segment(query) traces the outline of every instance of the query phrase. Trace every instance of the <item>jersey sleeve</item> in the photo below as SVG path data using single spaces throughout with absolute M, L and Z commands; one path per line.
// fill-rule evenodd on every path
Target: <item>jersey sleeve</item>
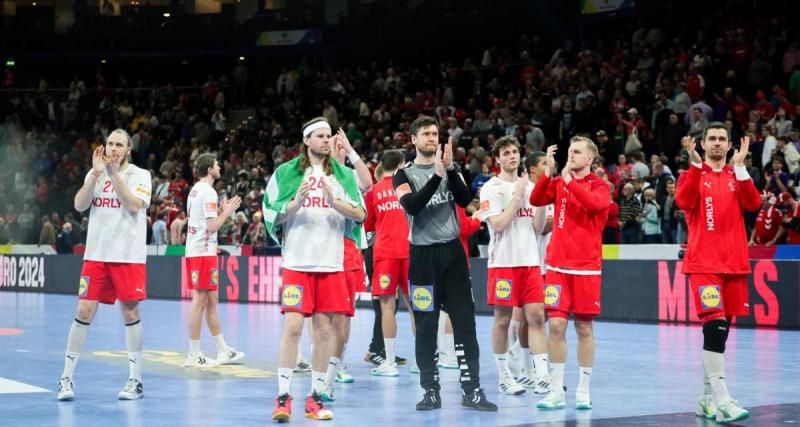
M 150 172 L 145 170 L 140 170 L 135 176 L 130 189 L 134 196 L 138 198 L 144 202 L 143 209 L 145 209 L 149 207 L 151 200 L 152 184 Z
M 480 195 L 480 209 L 483 211 L 481 215 L 481 220 L 485 222 L 489 220 L 489 218 L 499 215 L 503 212 L 504 206 L 502 205 L 502 201 L 498 193 L 497 187 L 492 180 L 483 186 Z
M 370 232 L 374 232 L 376 224 L 376 219 L 375 215 L 376 213 L 374 197 L 375 191 L 375 186 L 373 186 L 373 189 L 364 196 L 365 202 L 366 218 L 364 224 L 365 231 Z
M 201 197 L 202 197 L 201 204 L 202 202 L 203 219 L 212 218 L 216 218 L 218 215 L 218 197 L 216 191 L 212 189 L 208 189 L 205 191 L 203 191 Z

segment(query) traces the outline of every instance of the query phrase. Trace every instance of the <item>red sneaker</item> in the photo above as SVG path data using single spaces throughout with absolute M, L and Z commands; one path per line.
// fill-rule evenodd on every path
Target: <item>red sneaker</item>
M 307 396 L 305 408 L 305 417 L 318 420 L 329 420 L 333 419 L 333 412 L 326 408 L 319 393 L 313 392 L 311 395 Z
M 272 413 L 272 419 L 279 422 L 286 422 L 290 420 L 291 414 L 292 397 L 288 393 L 284 393 L 286 394 L 279 395 L 276 400 L 276 406 Z

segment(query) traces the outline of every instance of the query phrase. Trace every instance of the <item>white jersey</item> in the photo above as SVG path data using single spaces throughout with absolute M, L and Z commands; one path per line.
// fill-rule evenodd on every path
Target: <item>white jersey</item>
M 217 232 L 209 233 L 207 226 L 207 218 L 216 218 L 218 215 L 218 197 L 216 192 L 211 185 L 201 181 L 196 183 L 192 188 L 189 194 L 187 203 L 188 215 L 188 230 L 185 248 L 185 257 L 217 256 Z
M 552 235 L 552 231 L 545 234 L 538 235 L 538 250 L 540 262 L 540 269 L 543 275 L 547 270 L 545 263 L 547 246 L 548 246 L 550 239 Z M 554 216 L 554 204 L 550 204 L 545 207 L 546 217 L 547 220 L 551 220 Z
M 127 168 L 119 174 L 125 186 L 133 195 L 144 202 L 140 210 L 132 214 L 124 207 L 118 197 L 111 180 L 104 172 L 97 180 L 92 195 L 84 260 L 142 264 L 146 263 L 147 212 L 151 197 L 151 176 L 149 172 L 130 163 Z M 89 180 L 90 170 L 84 179 Z
M 533 227 L 534 206 L 529 203 L 529 198 L 534 185 L 528 181 L 522 200 L 515 216 L 510 223 L 501 233 L 497 233 L 487 219 L 501 214 L 510 203 L 517 183 L 505 181 L 495 176 L 483 185 L 480 193 L 481 207 L 483 211 L 481 220 L 487 223 L 490 235 L 488 263 L 489 268 L 533 266 L 540 266 L 537 237 Z
M 343 271 L 344 249 L 344 238 L 346 218 L 329 205 L 324 195 L 322 179 L 332 183 L 334 190 L 334 197 L 342 199 L 355 206 L 359 204 L 347 198 L 343 189 L 336 181 L 334 176 L 325 176 L 322 166 L 316 165 L 307 171 L 304 180 L 310 181 L 311 189 L 302 207 L 284 223 L 283 260 L 283 267 L 293 270 L 307 272 L 336 272 Z M 266 192 L 278 194 L 278 185 L 275 179 L 271 179 Z

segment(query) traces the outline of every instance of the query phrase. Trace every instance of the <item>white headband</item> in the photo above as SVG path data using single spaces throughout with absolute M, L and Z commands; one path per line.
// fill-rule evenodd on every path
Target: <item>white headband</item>
M 319 121 L 321 122 L 316 122 L 310 125 L 303 129 L 303 134 L 304 138 L 307 138 L 314 131 L 318 129 L 326 129 L 330 131 L 332 129 L 331 128 L 328 122 L 324 121 Z

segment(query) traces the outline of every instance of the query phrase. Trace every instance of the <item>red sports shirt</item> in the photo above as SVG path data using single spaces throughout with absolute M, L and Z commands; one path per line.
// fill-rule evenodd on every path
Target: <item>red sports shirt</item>
M 573 178 L 567 186 L 562 177 L 549 178 L 544 175 L 537 181 L 529 200 L 532 205 L 539 206 L 555 205 L 553 229 L 545 260 L 546 265 L 562 269 L 592 271 L 600 272 L 602 265 L 602 231 L 607 221 L 610 202 L 610 189 L 607 183 L 592 173 L 581 179 Z
M 749 261 L 747 239 L 742 211 L 747 210 L 754 211 L 761 205 L 760 194 L 750 178 L 737 180 L 733 167 L 726 166 L 720 171 L 714 171 L 704 163 L 701 169 L 693 165 L 679 177 L 676 195 L 676 204 L 686 212 L 686 220 L 688 227 L 688 243 L 683 263 L 683 273 L 746 274 L 751 271 Z
M 800 232 L 796 231 L 792 227 L 787 227 L 787 244 L 800 244 Z M 798 212 L 798 208 L 800 207 L 800 203 L 793 208 L 789 206 L 786 213 L 786 219 L 792 220 L 793 219 L 800 216 L 800 212 Z
M 409 259 L 409 230 L 405 212 L 401 206 L 395 194 L 391 176 L 387 176 L 380 182 L 373 186 L 372 190 L 365 195 L 365 200 L 367 216 L 364 226 L 367 232 L 372 231 L 376 232 L 373 248 L 373 257 L 375 261 L 387 259 Z
M 755 224 L 755 243 L 761 245 L 765 244 L 775 238 L 783 220 L 783 215 L 775 206 L 771 206 L 767 209 L 761 209 L 758 214 Z

